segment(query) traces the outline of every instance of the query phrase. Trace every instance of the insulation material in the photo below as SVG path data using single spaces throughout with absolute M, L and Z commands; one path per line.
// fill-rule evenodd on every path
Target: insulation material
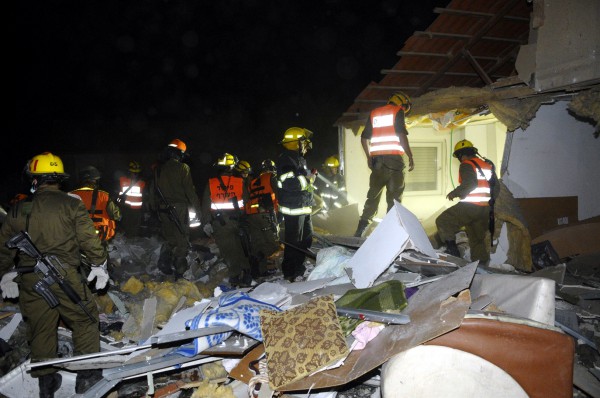
M 535 117 L 536 113 L 543 101 L 543 96 L 538 96 L 534 97 L 519 99 L 510 99 L 499 101 L 492 100 L 488 102 L 488 107 L 497 119 L 507 127 L 507 131 L 513 131 L 519 128 L 524 130 L 529 126 L 529 122 Z
M 125 293 L 129 293 L 135 295 L 141 292 L 144 288 L 144 283 L 140 281 L 140 280 L 133 276 L 132 275 L 121 287 L 121 291 Z
M 202 381 L 198 387 L 196 388 L 190 398 L 204 398 L 208 397 L 215 398 L 237 398 L 234 394 L 233 389 L 230 387 L 207 381 Z
M 500 193 L 495 203 L 494 209 L 496 221 L 494 235 L 496 237 L 500 236 L 502 226 L 506 224 L 509 244 L 506 263 L 510 264 L 521 271 L 532 272 L 531 239 L 525 220 L 518 203 L 510 191 L 503 182 L 499 179 Z
M 581 117 L 593 119 L 596 126 L 596 134 L 598 134 L 598 129 L 600 125 L 600 87 L 596 87 L 596 88 L 578 93 L 571 101 L 568 106 L 569 110 Z
M 513 131 L 519 128 L 525 129 L 533 118 L 542 103 L 549 100 L 551 96 L 539 95 L 521 99 L 515 98 L 520 96 L 522 88 L 515 89 L 512 94 L 507 94 L 503 91 L 493 91 L 488 88 L 454 87 L 450 87 L 430 92 L 413 99 L 410 118 L 417 118 L 421 115 L 444 113 L 460 107 L 459 113 L 467 113 L 466 109 L 475 108 L 480 108 L 483 104 L 487 104 L 488 108 L 500 122 L 507 126 L 507 131 Z

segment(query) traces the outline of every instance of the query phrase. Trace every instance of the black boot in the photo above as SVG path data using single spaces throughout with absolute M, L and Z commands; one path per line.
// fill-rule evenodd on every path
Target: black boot
M 449 254 L 456 257 L 461 257 L 456 241 L 452 240 L 449 240 L 445 242 L 446 244 L 446 248 L 445 253 Z
M 177 257 L 174 262 L 175 274 L 177 278 L 181 278 L 188 268 L 188 264 L 187 259 L 186 257 Z
M 158 269 L 165 275 L 170 275 L 173 273 L 172 266 L 173 261 L 171 251 L 167 246 L 168 245 L 163 244 L 162 246 L 157 264 Z
M 361 219 L 358 224 L 354 237 L 362 237 L 362 235 L 366 229 L 368 227 L 369 223 L 367 220 L 363 220 Z
M 101 369 L 95 369 L 91 370 L 83 370 L 77 372 L 75 388 L 75 392 L 78 394 L 83 394 L 103 378 L 102 371 Z
M 56 391 L 60 388 L 62 381 L 62 376 L 56 372 L 52 374 L 46 375 L 39 377 L 38 381 L 39 385 L 39 394 L 40 398 L 53 398 Z

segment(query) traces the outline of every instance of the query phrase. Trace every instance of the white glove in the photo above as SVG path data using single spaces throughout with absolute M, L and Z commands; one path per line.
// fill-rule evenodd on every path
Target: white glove
M 88 276 L 87 281 L 90 282 L 96 279 L 95 289 L 99 290 L 103 289 L 107 284 L 109 279 L 109 275 L 107 271 L 106 264 L 107 264 L 106 259 L 103 264 L 97 265 L 92 265 L 90 274 Z
M 214 230 L 211 224 L 209 223 L 208 223 L 203 226 L 203 230 L 207 236 L 208 235 L 210 238 L 214 232 Z
M 0 288 L 2 291 L 2 298 L 17 298 L 19 295 L 18 284 L 13 280 L 17 276 L 17 272 L 12 271 L 3 275 L 3 276 L 0 282 Z

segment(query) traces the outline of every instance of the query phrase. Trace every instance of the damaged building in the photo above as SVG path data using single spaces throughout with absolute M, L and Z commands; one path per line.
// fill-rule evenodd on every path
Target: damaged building
M 194 231 L 187 272 L 182 279 L 163 278 L 156 266 L 162 242 L 153 234 L 129 240 L 117 234 L 109 247 L 116 271 L 107 291 L 98 295 L 102 340 L 100 353 L 74 356 L 69 328 L 59 327 L 59 358 L 42 362 L 29 362 L 25 326 L 15 302 L 3 301 L 0 314 L 1 371 L 0 394 L 9 397 L 37 396 L 38 385 L 28 372 L 37 367 L 56 367 L 64 380 L 55 397 L 73 397 L 76 371 L 103 368 L 103 378 L 82 397 L 407 397 L 595 397 L 600 396 L 598 337 L 600 273 L 599 136 L 600 115 L 599 2 L 594 0 L 508 0 L 501 2 L 452 0 L 426 31 L 413 33 L 398 54 L 400 59 L 381 81 L 368 85 L 338 120 L 339 156 L 350 205 L 313 217 L 316 231 L 304 281 L 290 283 L 277 274 L 254 281 L 251 288 L 233 289 L 226 283 L 228 273 L 213 239 Z M 496 204 L 496 220 L 490 264 L 471 262 L 466 235 L 460 243 L 461 257 L 447 255 L 436 238 L 434 220 L 449 204 L 444 196 L 454 187 L 459 166 L 451 161 L 453 144 L 467 138 L 497 165 L 502 189 Z M 387 212 L 383 203 L 365 238 L 352 237 L 368 187 L 368 172 L 359 138 L 369 112 L 399 89 L 411 95 L 413 106 L 406 120 L 418 172 L 408 173 L 403 201 Z M 274 264 L 281 263 L 281 251 L 269 259 Z

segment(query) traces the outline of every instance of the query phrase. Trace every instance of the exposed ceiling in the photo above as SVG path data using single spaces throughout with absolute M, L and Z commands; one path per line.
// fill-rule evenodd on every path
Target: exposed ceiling
M 530 20 L 533 4 L 525 0 L 488 1 L 474 0 L 452 0 L 447 7 L 433 9 L 439 15 L 426 31 L 416 31 L 406 42 L 404 46 L 397 54 L 400 58 L 393 68 L 381 70 L 384 76 L 380 82 L 372 82 L 363 90 L 344 114 L 337 120 L 336 125 L 342 125 L 366 119 L 371 110 L 386 103 L 390 95 L 395 91 L 403 91 L 413 98 L 421 96 L 429 92 L 452 87 L 481 88 L 509 78 L 507 85 L 523 83 L 516 78 L 515 61 L 521 45 L 527 44 L 530 28 Z

